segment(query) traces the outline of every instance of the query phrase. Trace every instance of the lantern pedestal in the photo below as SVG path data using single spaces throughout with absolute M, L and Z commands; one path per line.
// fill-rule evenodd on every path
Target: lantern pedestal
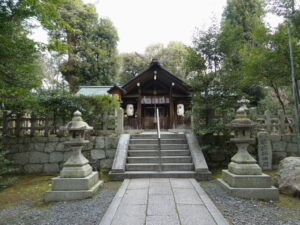
M 64 201 L 77 200 L 84 199 L 92 197 L 103 183 L 103 181 L 99 180 L 98 176 L 98 172 L 92 172 L 91 174 L 83 178 L 66 178 L 56 177 L 52 179 L 52 190 L 46 192 L 44 198 L 46 202 L 55 201 Z
M 279 196 L 278 189 L 272 186 L 271 177 L 267 175 L 262 173 L 262 170 L 253 157 L 248 153 L 247 149 L 249 145 L 253 140 L 250 136 L 250 128 L 256 125 L 250 119 L 246 118 L 244 109 L 238 109 L 238 117 L 234 120 L 227 126 L 233 127 L 235 131 L 236 137 L 230 140 L 238 146 L 238 151 L 232 158 L 227 170 L 222 170 L 222 178 L 218 180 L 222 187 L 230 194 L 237 197 L 245 198 L 250 199 L 273 200 L 278 200 Z
M 243 179 L 238 179 L 234 174 L 230 174 L 230 179 L 234 180 L 236 184 L 239 187 L 234 187 L 225 181 L 224 177 L 224 173 L 225 173 L 229 172 L 227 170 L 223 170 L 222 179 L 218 179 L 219 184 L 226 190 L 226 192 L 233 196 L 239 197 L 241 198 L 252 199 L 269 200 L 278 201 L 279 198 L 278 189 L 270 185 L 269 186 L 264 188 L 258 186 L 261 186 L 260 182 L 264 183 L 270 178 L 264 179 L 266 175 L 265 174 L 259 175 L 255 175 L 255 177 L 252 177 L 252 181 L 248 181 L 249 177 L 247 176 L 239 177 Z M 243 183 L 246 179 L 247 181 L 248 187 L 244 187 Z
M 64 163 L 64 167 L 60 173 L 60 177 L 65 178 L 82 178 L 87 176 L 92 173 L 92 168 L 88 163 L 90 162 L 82 155 L 81 151 L 83 147 L 84 144 L 88 144 L 90 142 L 85 140 L 84 141 L 75 143 L 73 142 L 67 142 L 66 145 L 70 145 L 73 150 L 72 154 L 68 160 Z
M 71 156 L 64 164 L 64 166 L 60 173 L 59 177 L 52 178 L 52 189 L 46 192 L 44 198 L 46 202 L 55 201 L 63 201 L 76 200 L 88 198 L 93 196 L 99 188 L 104 181 L 99 181 L 99 177 L 98 172 L 93 172 L 88 160 L 82 155 L 81 151 L 84 145 L 88 144 L 90 142 L 83 139 L 84 130 L 91 129 L 86 123 L 82 121 L 81 114 L 75 112 L 72 122 L 75 121 L 75 125 L 71 123 L 71 126 L 67 128 L 72 136 L 71 140 L 64 144 L 71 146 L 73 151 Z

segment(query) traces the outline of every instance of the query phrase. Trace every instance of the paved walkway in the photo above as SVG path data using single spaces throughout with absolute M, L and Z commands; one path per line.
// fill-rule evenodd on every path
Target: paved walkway
M 147 178 L 149 179 L 126 179 L 123 183 L 99 225 L 226 225 L 228 224 L 222 215 L 212 202 L 204 191 L 194 179 L 175 179 L 171 178 L 163 179 Z

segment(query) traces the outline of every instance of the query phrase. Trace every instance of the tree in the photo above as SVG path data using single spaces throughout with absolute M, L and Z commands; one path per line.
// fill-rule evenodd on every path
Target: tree
M 257 46 L 261 44 L 256 33 L 262 34 L 267 32 L 267 31 L 262 20 L 264 13 L 261 0 L 255 0 L 251 1 L 245 0 L 230 0 L 228 3 L 224 11 L 221 25 L 220 42 L 220 47 L 222 54 L 222 72 L 224 76 L 223 78 L 227 86 L 235 90 L 236 93 L 240 93 L 243 95 L 248 95 L 252 101 L 253 104 L 257 104 L 257 102 L 262 96 L 261 86 L 253 85 L 249 88 L 247 84 L 240 82 L 245 75 L 241 69 L 241 65 L 243 62 L 242 50 L 253 46 Z
M 226 88 L 224 84 L 221 83 L 220 79 L 216 75 L 215 71 L 211 71 L 207 70 L 207 63 L 205 59 L 199 54 L 197 50 L 192 48 L 188 48 L 188 55 L 186 59 L 186 69 L 190 75 L 189 83 L 193 88 L 192 101 L 193 99 L 193 118 L 196 123 L 194 123 L 195 132 L 199 134 L 206 134 L 221 133 L 225 134 L 227 131 L 225 124 L 231 119 L 227 114 L 235 107 L 236 99 L 231 90 Z M 204 44 L 206 39 L 202 39 L 203 42 L 197 42 L 201 45 Z M 223 119 L 223 123 L 219 121 Z
M 193 47 L 198 54 L 204 59 L 207 72 L 212 72 L 216 75 L 220 68 L 220 64 L 222 57 L 222 55 L 220 49 L 220 39 L 219 41 L 220 32 L 219 28 L 215 21 L 216 20 L 212 20 L 213 24 L 206 31 L 201 30 L 197 30 L 197 33 L 194 35 L 193 40 Z
M 41 78 L 40 74 L 41 70 L 39 59 L 39 51 L 37 43 L 27 37 L 32 27 L 30 23 L 29 24 L 30 19 L 37 19 L 44 27 L 51 27 L 52 20 L 55 18 L 56 12 L 55 4 L 60 1 L 54 0 L 43 0 L 39 1 L 35 0 L 24 0 L 20 1 L 12 0 L 4 0 L 0 2 L 0 83 L 0 102 L 4 103 L 4 107 L 7 109 L 17 109 L 19 110 L 26 105 L 26 101 L 29 97 L 32 90 L 41 85 Z
M 268 11 L 269 11 L 279 16 L 285 16 L 293 14 L 295 10 L 295 0 L 266 0 Z
M 243 57 L 244 59 L 242 64 L 241 69 L 245 75 L 243 78 L 242 82 L 249 84 L 258 83 L 258 80 L 261 85 L 271 87 L 279 102 L 283 110 L 286 111 L 286 105 L 282 99 L 281 90 L 283 87 L 290 86 L 290 68 L 289 53 L 287 35 L 287 24 L 280 24 L 277 30 L 274 34 L 270 33 L 265 35 L 259 34 L 259 38 L 263 41 L 263 44 L 249 48 L 243 50 Z M 299 59 L 300 55 L 300 48 L 295 44 L 296 42 L 294 40 L 293 49 L 294 49 L 295 65 L 296 70 L 299 71 L 300 67 L 300 63 Z
M 157 58 L 161 61 L 165 61 L 163 64 L 166 69 L 178 76 L 184 79 L 186 78 L 187 74 L 184 68 L 185 59 L 188 53 L 186 47 L 183 43 L 179 42 L 172 41 L 171 40 L 165 48 L 164 45 L 160 43 L 153 44 L 147 47 L 145 51 L 145 53 L 146 59 L 147 57 L 150 62 L 153 58 Z
M 187 48 L 183 43 L 174 41 L 170 41 L 165 49 L 165 56 L 163 57 L 168 57 L 165 63 L 164 64 L 166 68 L 176 75 L 182 78 L 182 79 L 186 79 L 187 74 L 187 70 L 186 72 L 184 65 L 188 52 L 187 53 Z
M 116 46 L 118 39 L 117 33 L 110 20 L 106 19 L 99 19 L 94 6 L 90 4 L 85 4 L 80 0 L 64 0 L 58 9 L 58 16 L 57 29 L 51 31 L 50 34 L 52 38 L 49 47 L 67 56 L 67 60 L 60 65 L 60 70 L 65 78 L 68 82 L 72 92 L 74 93 L 78 84 L 92 85 L 107 84 L 112 84 L 113 76 L 116 72 Z
M 59 58 L 46 54 L 42 54 L 41 60 L 42 68 L 42 74 L 43 78 L 42 79 L 42 84 L 43 82 L 42 88 L 49 89 L 55 89 L 59 88 L 62 82 L 64 82 L 62 79 L 61 74 L 58 67 L 58 64 L 57 59 Z
M 96 30 L 90 33 L 85 33 L 86 36 L 80 44 L 81 49 L 80 50 L 79 55 L 83 60 L 80 66 L 80 70 L 79 75 L 80 79 L 79 83 L 83 85 L 110 85 L 116 81 L 117 67 L 117 45 L 118 37 L 117 32 L 112 23 L 109 19 L 103 19 L 101 18 L 97 25 Z
M 118 56 L 120 67 L 118 75 L 118 82 L 119 84 L 123 84 L 125 83 L 134 77 L 145 68 L 145 62 L 138 57 L 133 53 L 123 53 Z

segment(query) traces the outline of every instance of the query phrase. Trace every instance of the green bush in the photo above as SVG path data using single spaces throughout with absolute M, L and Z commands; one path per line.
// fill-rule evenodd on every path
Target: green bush
M 2 138 L 0 135 L 0 188 L 6 187 L 16 182 L 17 178 L 16 177 L 12 175 L 12 173 L 18 171 L 14 168 L 10 166 L 12 162 L 6 158 L 8 151 L 4 150 L 2 143 Z
M 107 95 L 89 96 L 79 95 L 81 96 L 75 96 L 65 92 L 53 90 L 54 91 L 44 91 L 35 96 L 36 101 L 34 101 L 38 107 L 36 111 L 42 114 L 51 114 L 72 116 L 73 112 L 77 110 L 81 111 L 85 117 L 90 117 L 91 115 L 95 115 L 111 111 L 119 107 L 119 103 L 117 99 L 113 97 Z

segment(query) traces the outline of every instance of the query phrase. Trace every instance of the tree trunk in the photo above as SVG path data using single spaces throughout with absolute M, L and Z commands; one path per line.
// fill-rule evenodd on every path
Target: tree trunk
M 279 102 L 281 106 L 283 111 L 284 111 L 285 118 L 285 122 L 290 125 L 289 126 L 290 131 L 292 131 L 293 130 L 288 120 L 286 115 L 286 111 L 284 103 L 281 98 L 280 95 L 279 91 L 275 84 L 273 83 L 272 82 L 271 86 L 273 89 Z
M 77 83 L 76 78 L 76 66 L 77 68 L 76 59 L 76 35 L 72 32 L 67 32 L 67 36 L 68 52 L 68 58 L 66 72 L 66 80 L 68 81 L 71 93 L 75 93 L 76 91 L 76 87 Z

